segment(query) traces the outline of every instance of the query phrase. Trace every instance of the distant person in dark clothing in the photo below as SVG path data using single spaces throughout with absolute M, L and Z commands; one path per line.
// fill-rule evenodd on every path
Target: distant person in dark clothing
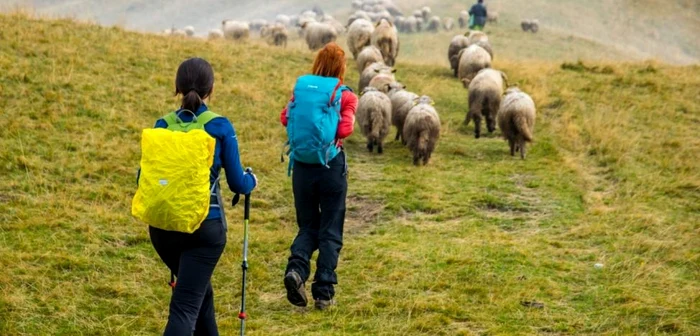
M 483 4 L 483 0 L 478 0 L 478 3 L 474 4 L 469 11 L 470 16 L 470 20 L 469 29 L 482 31 L 486 24 L 487 20 L 487 8 Z

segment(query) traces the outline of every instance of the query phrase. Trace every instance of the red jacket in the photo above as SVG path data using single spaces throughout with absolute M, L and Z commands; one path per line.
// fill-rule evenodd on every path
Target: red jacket
M 341 98 L 341 111 L 340 109 L 341 119 L 339 123 L 336 138 L 340 147 L 342 144 L 342 140 L 352 135 L 354 130 L 355 114 L 358 103 L 358 98 L 352 91 L 343 91 Z M 288 119 L 287 116 L 287 106 L 281 111 L 280 120 L 281 122 L 286 128 Z M 295 101 L 293 95 L 289 102 Z

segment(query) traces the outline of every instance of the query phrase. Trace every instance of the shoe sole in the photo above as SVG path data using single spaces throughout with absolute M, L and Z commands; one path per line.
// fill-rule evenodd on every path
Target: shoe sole
M 284 281 L 285 287 L 287 291 L 287 298 L 289 302 L 293 305 L 301 307 L 305 307 L 308 305 L 308 301 L 305 295 L 302 291 L 303 291 L 303 287 L 299 288 L 297 285 L 297 281 L 293 275 L 286 275 Z

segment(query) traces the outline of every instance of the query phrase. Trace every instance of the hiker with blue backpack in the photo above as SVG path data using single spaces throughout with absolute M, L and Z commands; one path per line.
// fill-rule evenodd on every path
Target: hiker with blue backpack
M 289 170 L 291 174 L 297 221 L 299 231 L 292 244 L 284 279 L 288 300 L 292 305 L 303 307 L 309 303 L 305 291 L 305 284 L 310 275 L 310 262 L 313 252 L 319 251 L 311 292 L 317 309 L 324 310 L 332 305 L 337 281 L 336 269 L 343 240 L 343 230 L 346 207 L 348 162 L 342 148 L 342 141 L 353 133 L 358 98 L 343 82 L 346 68 L 345 53 L 336 43 L 328 43 L 318 54 L 313 65 L 312 74 L 300 77 L 295 84 L 293 96 L 281 113 L 281 123 L 286 127 L 289 140 Z
M 150 238 L 157 253 L 173 274 L 170 283 L 173 289 L 170 304 L 168 321 L 163 335 L 218 335 L 213 300 L 214 296 L 210 279 L 227 242 L 227 228 L 219 182 L 220 172 L 224 168 L 229 187 L 234 193 L 247 195 L 257 186 L 257 180 L 254 175 L 243 171 L 239 155 L 236 133 L 229 120 L 210 111 L 204 101 L 213 93 L 214 75 L 211 65 L 202 58 L 192 58 L 185 61 L 179 66 L 175 82 L 176 89 L 175 93 L 183 96 L 181 108 L 156 121 L 155 128 L 144 130 L 142 136 L 142 154 L 137 191 L 132 204 L 132 214 L 149 225 Z

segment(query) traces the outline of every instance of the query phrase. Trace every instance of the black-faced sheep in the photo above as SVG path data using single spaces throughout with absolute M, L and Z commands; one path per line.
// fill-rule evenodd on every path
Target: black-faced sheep
M 370 83 L 373 78 L 381 74 L 392 75 L 396 72 L 396 70 L 383 64 L 383 63 L 376 62 L 371 64 L 364 70 L 360 76 L 358 91 L 362 91 L 365 87 L 369 86 Z
M 461 35 L 455 35 L 451 41 L 448 50 L 448 59 L 450 63 L 451 68 L 453 71 L 455 78 L 458 74 L 459 59 L 459 55 L 460 51 L 468 47 L 469 45 L 469 40 L 467 36 Z
M 348 31 L 347 41 L 348 47 L 353 56 L 353 58 L 357 60 L 359 54 L 366 46 L 370 46 L 371 44 L 372 33 L 374 32 L 374 25 L 369 21 L 362 19 L 357 19 L 349 26 Z
M 377 47 L 369 45 L 363 48 L 361 52 L 359 53 L 356 61 L 357 63 L 358 73 L 362 74 L 368 66 L 374 63 L 379 63 L 384 64 L 384 60 L 382 56 L 381 51 Z
M 391 122 L 391 100 L 383 93 L 372 87 L 366 87 L 362 92 L 358 105 L 356 113 L 357 120 L 363 134 L 367 139 L 367 149 L 372 153 L 375 145 L 376 147 L 379 154 L 383 154 L 383 143 L 390 130 Z
M 465 88 L 467 88 L 470 82 L 477 74 L 482 69 L 491 67 L 491 57 L 488 52 L 478 45 L 471 45 L 467 48 L 462 50 L 459 56 L 458 77 L 462 82 Z
M 338 34 L 335 28 L 331 25 L 327 23 L 313 22 L 307 22 L 302 25 L 305 40 L 310 50 L 315 51 L 324 47 L 327 43 L 334 42 L 337 38 Z
M 526 142 L 532 142 L 536 115 L 536 108 L 534 102 L 530 96 L 516 88 L 508 88 L 501 104 L 498 116 L 498 123 L 504 138 L 508 141 L 510 149 L 511 156 L 515 156 L 515 152 L 519 151 L 523 160 L 526 156 Z
M 422 96 L 416 100 L 415 105 L 409 112 L 406 118 L 403 130 L 403 138 L 409 149 L 413 154 L 413 161 L 414 165 L 420 165 L 421 161 L 425 165 L 428 163 L 439 139 L 440 133 L 440 121 L 438 113 L 434 108 L 432 99 L 427 96 Z
M 375 27 L 375 29 L 372 35 L 371 43 L 380 50 L 384 60 L 384 63 L 389 66 L 394 66 L 397 55 L 398 57 L 399 47 L 399 42 L 398 33 L 394 25 L 389 21 L 383 18 Z
M 487 128 L 489 133 L 494 132 L 496 125 L 496 118 L 499 110 L 504 89 L 507 85 L 507 77 L 503 72 L 492 69 L 482 69 L 469 84 L 469 110 L 464 122 L 467 126 L 472 118 L 475 124 L 475 137 L 478 139 L 481 135 L 481 123 L 482 117 L 486 119 Z
M 406 118 L 410 110 L 413 108 L 416 101 L 419 97 L 418 95 L 412 92 L 406 91 L 406 86 L 397 82 L 395 82 L 389 85 L 389 90 L 388 95 L 391 100 L 392 106 L 392 123 L 397 129 L 395 140 L 401 139 L 403 144 L 407 144 L 403 138 L 403 130 Z

